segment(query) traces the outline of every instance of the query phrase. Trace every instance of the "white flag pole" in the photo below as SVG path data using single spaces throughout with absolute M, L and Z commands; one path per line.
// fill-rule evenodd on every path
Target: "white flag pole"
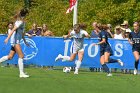
M 78 4 L 78 0 L 77 0 L 74 7 L 73 18 L 73 25 L 77 24 L 77 13 L 78 15 L 77 10 Z

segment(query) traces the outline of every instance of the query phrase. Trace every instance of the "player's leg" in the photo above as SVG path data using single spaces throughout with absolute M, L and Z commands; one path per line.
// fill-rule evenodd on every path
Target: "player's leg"
M 103 54 L 100 58 L 100 62 L 102 66 L 103 70 L 109 74 L 110 72 L 108 67 L 105 62 L 105 56 Z
M 19 67 L 20 77 L 25 77 L 23 78 L 30 77 L 24 73 L 24 68 L 23 59 L 24 55 L 21 48 L 20 44 L 16 44 L 14 48 L 15 48 L 16 52 L 17 53 L 19 57 L 18 62 Z
M 114 54 L 113 53 L 113 52 L 111 48 L 107 48 L 109 49 L 106 49 L 106 52 L 108 53 L 104 54 L 108 56 L 105 58 L 105 62 L 112 63 L 118 63 L 122 66 L 123 66 L 123 62 L 119 59 L 114 59 L 109 57 Z
M 11 60 L 14 56 L 16 52 L 13 46 L 12 45 L 10 52 L 8 56 L 8 60 Z
M 138 74 L 138 70 L 139 58 L 139 52 L 138 51 L 134 51 L 133 53 L 135 58 L 135 66 L 134 64 L 135 68 L 134 71 L 134 75 Z
M 105 58 L 105 62 L 112 63 L 118 63 L 122 66 L 123 66 L 123 62 L 119 59 L 114 59 L 109 57 L 113 55 L 113 51 L 112 51 L 111 47 L 109 47 L 105 49 L 107 50 L 104 52 L 108 52 L 104 55 L 108 56 Z
M 4 62 L 4 61 L 8 60 L 8 55 L 5 55 L 7 56 L 2 56 L 4 57 L 0 58 L 0 63 Z
M 125 64 L 119 59 L 114 59 L 110 58 L 108 63 L 119 63 L 121 67 L 122 66 Z
M 75 58 L 77 54 L 77 50 L 78 52 L 77 48 L 72 47 L 71 52 L 71 56 L 62 56 L 60 53 L 55 59 L 55 61 L 59 61 L 57 60 L 62 59 L 62 61 L 73 61 Z
M 0 63 L 4 62 L 4 61 L 12 59 L 15 54 L 15 50 L 14 47 L 11 47 L 11 49 L 9 55 L 4 56 L 1 58 L 0 59 Z
M 78 52 L 78 60 L 75 62 L 76 66 L 74 74 L 78 74 L 78 71 L 81 65 L 84 54 L 84 50 L 82 48 L 82 50 Z
M 14 56 L 16 52 L 11 50 L 8 56 L 8 60 L 11 60 Z
M 108 76 L 112 76 L 112 75 L 109 70 L 108 66 L 105 64 L 108 63 L 108 59 L 110 55 L 111 54 L 106 54 L 106 52 L 104 52 L 104 54 L 100 57 L 100 61 L 104 71 L 109 74 L 106 75 Z
M 73 53 L 72 55 L 71 53 L 70 59 L 67 61 L 73 61 L 75 58 L 77 54 L 78 53 Z
M 55 61 L 60 60 L 58 59 L 62 59 L 62 61 L 73 61 L 75 58 L 77 54 L 78 53 L 74 53 L 72 54 L 70 55 L 72 56 L 63 56 L 60 54 L 56 57 Z
M 108 52 L 106 52 L 104 53 L 105 63 L 109 63 L 110 53 Z

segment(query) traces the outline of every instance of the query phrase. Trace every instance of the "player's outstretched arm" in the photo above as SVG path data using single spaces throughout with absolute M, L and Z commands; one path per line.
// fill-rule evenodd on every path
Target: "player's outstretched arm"
M 18 27 L 14 26 L 14 27 L 10 33 L 9 33 L 7 38 L 6 38 L 4 42 L 7 43 L 8 43 L 8 41 L 14 32 L 14 30 L 15 32 Z
M 84 36 L 88 38 L 92 37 L 88 34 L 86 35 Z
M 87 31 L 82 32 L 84 33 L 84 37 L 90 38 L 91 37 L 88 33 Z
M 63 35 L 63 38 L 66 39 L 72 36 L 68 35 L 70 34 L 66 35 Z

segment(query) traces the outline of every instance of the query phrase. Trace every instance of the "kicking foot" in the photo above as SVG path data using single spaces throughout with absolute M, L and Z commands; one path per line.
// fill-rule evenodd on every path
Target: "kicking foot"
M 124 64 L 119 58 L 118 60 L 118 64 L 119 62 L 120 66 L 124 66 Z
M 135 68 L 134 70 L 134 75 L 137 75 L 138 73 L 138 72 Z
M 62 55 L 60 54 L 56 57 L 55 61 L 57 61 L 62 58 Z
M 75 70 L 74 74 L 78 74 L 78 69 L 75 68 Z
M 108 73 L 107 76 L 110 77 L 113 75 L 110 73 Z
M 78 72 L 74 72 L 75 75 L 79 73 Z

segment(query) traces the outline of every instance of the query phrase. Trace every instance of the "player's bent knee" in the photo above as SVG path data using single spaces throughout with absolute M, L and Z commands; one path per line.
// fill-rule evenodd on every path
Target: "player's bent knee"
M 139 59 L 134 60 L 139 63 Z
M 10 60 L 14 57 L 8 57 L 8 60 Z
M 10 60 L 14 57 L 10 55 L 9 57 L 8 55 L 8 60 Z
M 105 59 L 105 63 L 106 63 L 110 60 L 107 59 Z
M 102 66 L 104 64 L 106 64 L 104 62 L 100 62 Z
M 68 61 L 73 61 L 75 59 L 71 59 Z

